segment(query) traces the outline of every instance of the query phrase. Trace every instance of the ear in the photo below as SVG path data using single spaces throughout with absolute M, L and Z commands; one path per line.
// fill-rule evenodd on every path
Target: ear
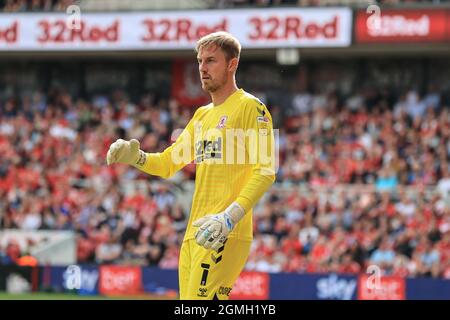
M 239 62 L 238 58 L 232 58 L 229 62 L 228 69 L 229 71 L 236 72 L 238 66 L 238 62 Z

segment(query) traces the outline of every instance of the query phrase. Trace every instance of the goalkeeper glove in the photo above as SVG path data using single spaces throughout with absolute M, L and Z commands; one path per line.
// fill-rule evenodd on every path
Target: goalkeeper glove
M 134 139 L 128 141 L 121 139 L 115 140 L 115 142 L 111 144 L 107 154 L 107 164 L 119 163 L 131 165 L 138 167 L 144 165 L 146 158 L 146 154 L 140 148 L 140 144 L 138 140 Z
M 236 202 L 233 202 L 226 210 L 220 213 L 207 215 L 193 222 L 193 227 L 199 227 L 195 235 L 196 242 L 201 246 L 207 249 L 212 249 L 216 251 L 221 247 L 222 247 L 227 239 L 228 234 L 232 231 L 235 225 L 241 220 L 245 213 L 244 209 Z

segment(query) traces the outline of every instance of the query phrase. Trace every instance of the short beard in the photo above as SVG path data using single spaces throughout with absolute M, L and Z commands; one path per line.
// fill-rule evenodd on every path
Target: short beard
M 204 86 L 204 89 L 206 92 L 213 93 L 220 89 L 220 88 L 224 87 L 227 82 L 227 78 L 225 74 L 221 82 L 214 82 Z
M 205 84 L 204 90 L 210 93 L 213 93 L 217 91 L 220 87 L 220 85 L 215 83 L 214 84 L 206 85 Z

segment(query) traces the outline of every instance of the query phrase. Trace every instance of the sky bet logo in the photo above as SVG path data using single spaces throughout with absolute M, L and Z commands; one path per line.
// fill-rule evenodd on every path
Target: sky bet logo
M 222 157 L 222 138 L 220 137 L 215 140 L 212 141 L 208 140 L 201 140 L 196 142 L 195 149 L 196 154 L 195 157 L 195 161 L 196 163 L 200 163 L 206 159 L 221 159 Z

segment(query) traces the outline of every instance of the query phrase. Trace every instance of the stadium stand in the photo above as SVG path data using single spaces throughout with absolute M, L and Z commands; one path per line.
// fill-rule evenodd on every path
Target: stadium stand
M 344 95 L 340 87 L 326 91 L 326 79 L 315 85 L 319 73 L 330 75 L 334 69 L 329 65 L 312 70 L 305 88 L 293 88 L 287 108 L 282 108 L 276 99 L 281 94 L 265 91 L 276 128 L 284 128 L 280 133 L 280 165 L 276 186 L 256 207 L 254 215 L 254 243 L 246 269 L 273 272 L 331 272 L 358 273 L 372 263 L 380 264 L 385 274 L 418 277 L 450 277 L 449 143 L 450 125 L 448 82 L 423 81 L 420 86 L 402 89 L 402 85 L 382 86 L 373 78 L 371 87 L 366 84 L 351 87 Z M 174 194 L 183 193 L 194 177 L 195 167 L 189 166 L 168 183 L 143 175 L 125 166 L 106 167 L 104 163 L 107 147 L 116 137 L 139 138 L 145 151 L 159 151 L 170 144 L 172 129 L 184 127 L 194 110 L 180 105 L 173 99 L 145 93 L 132 100 L 122 89 L 85 98 L 77 97 L 62 89 L 51 88 L 46 91 L 3 93 L 0 103 L 0 176 L 0 228 L 32 230 L 76 230 L 79 263 L 120 263 L 176 268 L 179 249 L 190 208 Z M 22 254 L 13 241 L 0 249 L 2 262 L 17 262 Z M 395 63 L 385 73 L 396 74 Z M 249 64 L 246 70 L 258 70 L 258 65 Z M 445 77 L 446 68 L 434 78 Z M 352 73 L 337 73 L 338 78 Z M 255 91 L 266 89 L 255 86 Z

